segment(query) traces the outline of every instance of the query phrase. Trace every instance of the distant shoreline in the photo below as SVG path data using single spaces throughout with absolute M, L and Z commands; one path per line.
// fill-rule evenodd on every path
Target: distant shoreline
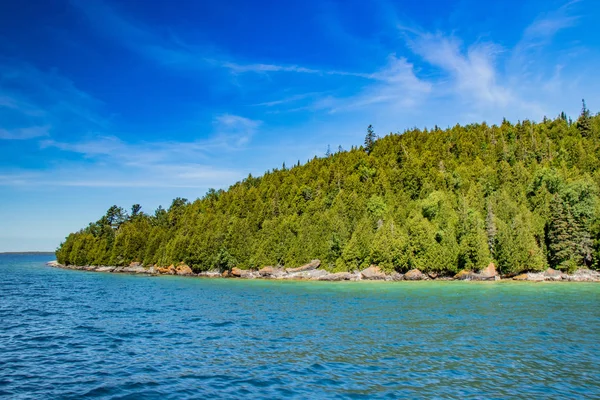
M 52 251 L 13 251 L 11 252 L 0 252 L 0 255 L 53 255 L 56 253 Z

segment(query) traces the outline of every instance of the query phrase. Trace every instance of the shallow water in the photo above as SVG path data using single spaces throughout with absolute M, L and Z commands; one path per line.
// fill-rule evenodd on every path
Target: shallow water
M 0 255 L 0 396 L 12 398 L 242 398 L 425 398 L 505 398 L 509 397 L 564 398 L 600 397 L 600 283 L 515 283 L 425 282 L 369 283 L 288 282 L 152 277 L 61 270 L 44 266 L 47 256 Z

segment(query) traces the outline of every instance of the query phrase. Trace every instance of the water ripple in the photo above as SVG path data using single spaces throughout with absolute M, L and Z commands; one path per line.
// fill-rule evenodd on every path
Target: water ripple
M 0 255 L 0 396 L 18 399 L 57 398 L 131 399 L 232 398 L 330 398 L 334 399 L 411 398 L 584 398 L 600 396 L 600 284 L 483 284 L 454 282 L 374 283 L 278 282 L 194 279 L 174 277 L 154 278 L 60 270 L 43 266 L 43 258 Z

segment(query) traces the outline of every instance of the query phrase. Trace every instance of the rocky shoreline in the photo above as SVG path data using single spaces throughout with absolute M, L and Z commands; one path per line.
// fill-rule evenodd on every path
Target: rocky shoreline
M 296 268 L 288 268 L 268 266 L 264 267 L 259 270 L 245 270 L 235 267 L 226 272 L 210 271 L 194 273 L 190 267 L 182 263 L 176 266 L 160 267 L 154 265 L 144 266 L 140 263 L 134 262 L 127 266 L 65 266 L 53 260 L 45 264 L 49 266 L 66 269 L 99 272 L 138 274 L 155 276 L 164 275 L 191 276 L 195 277 L 257 279 L 331 281 L 423 281 L 428 280 L 451 281 L 503 281 L 507 280 L 541 282 L 545 281 L 560 282 L 600 282 L 600 272 L 587 269 L 580 269 L 572 274 L 567 274 L 550 268 L 542 272 L 530 272 L 514 276 L 506 275 L 502 276 L 497 273 L 495 265 L 491 263 L 488 267 L 478 272 L 463 270 L 453 276 L 446 276 L 435 273 L 424 273 L 417 269 L 410 270 L 404 274 L 396 272 L 387 274 L 377 266 L 373 265 L 361 271 L 332 273 L 320 268 L 321 264 L 320 260 L 314 260 L 307 264 Z

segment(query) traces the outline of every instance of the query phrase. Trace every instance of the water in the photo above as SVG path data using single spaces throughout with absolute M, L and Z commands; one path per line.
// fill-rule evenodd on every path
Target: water
M 62 270 L 44 266 L 47 256 L 0 256 L 0 398 L 113 398 L 117 399 L 246 398 L 508 398 L 579 398 L 600 397 L 600 284 L 419 282 L 379 283 L 276 282 L 133 276 Z

